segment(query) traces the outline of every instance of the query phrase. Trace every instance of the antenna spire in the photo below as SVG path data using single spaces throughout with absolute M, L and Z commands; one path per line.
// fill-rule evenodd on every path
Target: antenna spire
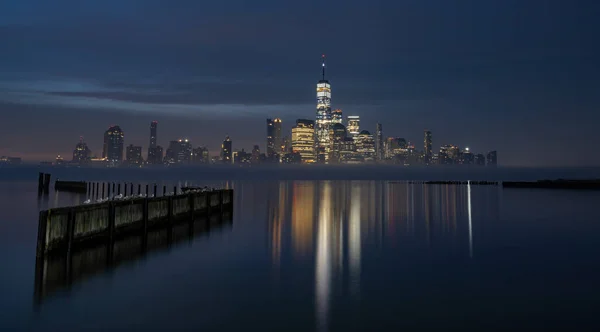
M 325 54 L 322 54 L 322 80 L 325 80 L 325 60 L 326 58 Z

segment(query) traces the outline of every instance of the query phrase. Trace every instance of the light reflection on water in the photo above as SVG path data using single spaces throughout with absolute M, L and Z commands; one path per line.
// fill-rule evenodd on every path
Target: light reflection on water
M 34 182 L 26 190 L 0 189 L 0 203 L 4 204 L 4 215 L 0 223 L 0 258 L 15 263 L 13 269 L 6 269 L 0 285 L 7 295 L 0 300 L 9 327 L 30 326 L 22 322 L 34 321 L 39 330 L 56 330 L 65 327 L 93 326 L 107 330 L 128 327 L 240 330 L 254 325 L 276 330 L 380 330 L 387 327 L 448 329 L 464 327 L 466 322 L 483 331 L 490 322 L 509 330 L 515 322 L 532 327 L 533 322 L 562 320 L 564 324 L 589 319 L 600 295 L 597 281 L 600 276 L 599 250 L 600 212 L 594 205 L 600 197 L 594 192 L 527 190 L 505 190 L 492 186 L 466 185 L 426 185 L 381 181 L 231 181 L 213 184 L 235 189 L 233 222 L 230 227 L 205 233 L 171 249 L 139 259 L 134 256 L 108 274 L 93 270 L 72 291 L 61 293 L 45 303 L 35 318 L 29 317 L 33 290 L 37 207 L 70 205 L 87 197 L 54 193 L 36 202 Z

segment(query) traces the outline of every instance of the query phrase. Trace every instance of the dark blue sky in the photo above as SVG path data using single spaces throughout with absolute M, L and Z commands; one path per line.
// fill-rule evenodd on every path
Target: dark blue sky
M 115 0 L 93 1 L 69 0 L 22 0 L 0 2 L 0 126 L 0 155 L 20 155 L 27 159 L 51 159 L 58 153 L 69 155 L 81 134 L 96 153 L 101 149 L 103 131 L 111 124 L 118 124 L 125 130 L 126 142 L 147 147 L 150 121 L 159 120 L 159 143 L 165 147 L 168 140 L 185 137 L 216 152 L 224 135 L 231 135 L 235 149 L 251 149 L 253 143 L 265 147 L 265 118 L 282 117 L 287 132 L 296 118 L 315 118 L 315 84 L 320 74 L 320 54 L 327 53 L 333 108 L 341 108 L 345 115 L 361 115 L 363 128 L 374 131 L 376 121 L 382 122 L 385 136 L 402 136 L 422 147 L 422 129 L 432 129 L 435 148 L 447 143 L 470 147 L 475 151 L 498 150 L 500 164 L 529 166 L 600 165 L 598 150 L 600 51 L 596 36 L 600 29 L 600 5 L 597 1 L 521 0 L 472 0 L 318 1 L 232 0 L 208 1 L 186 0 Z

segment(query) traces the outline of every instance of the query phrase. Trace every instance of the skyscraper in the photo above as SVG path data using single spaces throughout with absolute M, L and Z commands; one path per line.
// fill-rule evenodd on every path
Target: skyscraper
M 428 165 L 429 164 L 431 163 L 432 155 L 432 136 L 431 131 L 425 129 L 424 134 L 424 163 Z
M 317 84 L 317 105 L 315 129 L 318 159 L 321 162 L 326 162 L 328 158 L 328 154 L 331 147 L 329 131 L 332 119 L 331 106 L 331 87 L 329 81 L 325 79 L 325 56 L 323 53 L 322 58 L 322 77 Z
M 197 164 L 209 164 L 210 162 L 209 152 L 207 148 L 205 147 L 197 147 L 192 150 L 192 163 Z
M 161 164 L 163 156 L 163 148 L 157 145 L 157 129 L 158 121 L 152 121 L 150 128 L 150 139 L 147 156 L 147 162 L 150 164 Z
M 192 146 L 188 139 L 178 139 L 180 140 L 171 141 L 167 150 L 166 155 L 167 162 L 170 164 L 187 164 L 191 163 L 193 155 L 193 151 Z
M 232 142 L 228 135 L 227 137 L 226 135 L 226 139 L 223 141 L 221 149 L 221 159 L 223 163 L 227 164 L 231 164 L 233 163 L 232 152 Z
M 358 135 L 360 132 L 360 120 L 359 116 L 348 116 L 347 119 L 347 126 L 346 126 L 348 134 L 350 137 L 354 137 Z
M 302 163 L 315 163 L 315 125 L 314 121 L 305 119 L 299 119 L 296 121 L 296 125 L 292 129 L 292 153 L 298 153 L 301 155 Z
M 87 145 L 84 141 L 83 137 L 80 137 L 80 141 L 79 142 L 76 146 L 73 152 L 73 163 L 84 164 L 88 162 L 91 158 L 91 152 Z
M 375 146 L 375 142 L 372 134 L 366 130 L 363 130 L 355 137 L 356 151 L 362 157 L 364 161 L 374 161 L 376 155 Z
M 379 123 L 377 123 L 376 128 L 376 157 L 377 161 L 380 161 L 384 159 L 384 144 L 382 132 L 382 125 Z
M 276 159 L 283 154 L 282 144 L 283 144 L 281 132 L 282 121 L 278 118 L 273 119 L 267 119 L 267 157 L 271 160 Z
M 346 129 L 343 124 L 339 123 L 334 123 L 331 127 L 330 134 L 331 132 L 332 148 L 330 162 L 339 163 L 340 161 L 340 153 L 343 148 L 344 142 L 347 136 Z
M 343 124 L 343 114 L 341 109 L 336 109 L 332 111 L 332 124 L 337 124 L 335 123 Z
M 497 152 L 495 151 L 489 151 L 487 155 L 487 166 L 496 167 L 497 165 Z
M 124 134 L 119 126 L 114 125 L 110 127 L 104 134 L 104 138 L 103 153 L 102 157 L 107 159 L 110 163 L 117 163 L 123 161 L 124 143 Z
M 142 154 L 142 147 L 140 146 L 135 146 L 131 144 L 127 147 L 126 152 L 126 160 L 127 164 L 135 166 L 139 166 L 142 165 L 143 161 Z

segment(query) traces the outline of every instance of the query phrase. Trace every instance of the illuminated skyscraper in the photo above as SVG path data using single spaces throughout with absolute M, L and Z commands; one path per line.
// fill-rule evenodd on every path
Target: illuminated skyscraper
M 226 139 L 223 141 L 221 149 L 221 159 L 223 163 L 227 164 L 231 164 L 233 163 L 232 154 L 232 142 L 229 137 L 230 136 L 226 136 Z
M 343 114 L 341 109 L 336 109 L 332 111 L 332 124 L 337 124 L 335 123 L 343 124 Z
M 325 55 L 322 55 L 322 78 L 317 85 L 317 104 L 315 128 L 317 147 L 318 160 L 321 162 L 326 162 L 328 158 L 328 154 L 331 146 L 329 131 L 332 119 L 331 104 L 331 87 L 329 82 L 325 78 Z
M 431 131 L 425 129 L 424 134 L 424 160 L 425 164 L 429 164 L 431 163 L 432 155 L 432 136 Z
M 296 121 L 296 125 L 292 129 L 292 152 L 300 154 L 302 159 L 302 163 L 315 163 L 315 126 L 314 121 L 305 119 L 299 119 Z
M 336 163 L 340 162 L 340 153 L 343 148 L 344 142 L 347 136 L 346 129 L 343 124 L 339 123 L 335 123 L 331 125 L 330 134 L 332 143 L 332 147 L 330 161 Z
M 384 159 L 384 142 L 382 134 L 382 125 L 379 123 L 377 123 L 376 128 L 376 158 L 379 162 L 380 161 Z
M 192 162 L 193 156 L 193 152 L 192 145 L 188 139 L 180 139 L 175 141 L 171 141 L 167 150 L 166 155 L 167 163 L 172 164 L 188 164 Z
M 356 151 L 365 161 L 374 161 L 376 155 L 375 146 L 375 142 L 372 134 L 366 130 L 363 130 L 355 137 Z
M 282 121 L 278 118 L 274 119 L 267 119 L 267 155 L 268 159 L 272 160 L 276 158 L 276 156 L 280 156 L 283 154 L 282 143 L 283 145 L 281 131 Z
M 348 116 L 347 119 L 347 126 L 346 126 L 348 134 L 350 137 L 354 137 L 358 135 L 360 132 L 360 120 L 359 116 Z
M 140 146 L 135 146 L 131 144 L 127 147 L 126 152 L 126 160 L 127 164 L 134 166 L 138 166 L 142 165 L 143 161 L 142 154 L 142 147 Z
M 117 163 L 123 161 L 124 143 L 124 134 L 120 127 L 115 125 L 110 127 L 104 134 L 104 138 L 103 153 L 102 158 L 106 158 L 109 162 L 113 163 Z
M 84 141 L 83 137 L 80 137 L 80 141 L 76 146 L 75 150 L 73 152 L 73 163 L 84 164 L 88 162 L 91 158 L 91 152 L 87 145 Z
M 148 164 L 161 164 L 163 156 L 163 148 L 157 145 L 157 127 L 158 121 L 152 121 L 150 128 L 150 141 L 148 149 L 147 160 Z

